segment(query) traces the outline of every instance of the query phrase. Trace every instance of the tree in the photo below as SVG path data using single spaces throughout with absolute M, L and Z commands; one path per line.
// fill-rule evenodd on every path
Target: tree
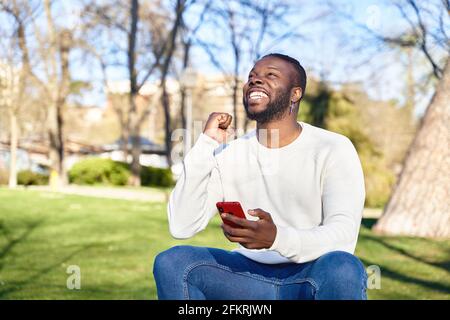
M 379 207 L 384 205 L 388 199 L 393 181 L 393 175 L 388 169 L 382 149 L 374 142 L 373 136 L 369 135 L 367 127 L 364 123 L 364 116 L 365 109 L 360 107 L 375 103 L 378 107 L 381 102 L 370 100 L 360 86 L 344 86 L 339 90 L 333 89 L 323 81 L 316 82 L 313 77 L 309 79 L 309 88 L 301 104 L 301 109 L 299 115 L 299 120 L 305 121 L 319 127 L 342 134 L 349 138 L 355 146 L 361 161 L 365 177 L 365 182 L 366 194 L 365 205 L 369 207 Z
M 299 37 L 295 30 L 279 30 L 278 25 L 285 23 L 286 16 L 290 13 L 290 6 L 284 1 L 273 1 L 269 0 L 259 1 L 237 0 L 227 1 L 214 1 L 209 10 L 209 17 L 203 26 L 216 29 L 223 34 L 225 42 L 221 43 L 215 39 L 204 39 L 196 37 L 194 43 L 204 49 L 213 65 L 227 77 L 231 93 L 233 116 L 233 124 L 235 128 L 239 128 L 241 121 L 238 116 L 240 89 L 242 85 L 242 76 L 243 66 L 253 64 L 263 53 L 274 45 L 289 38 Z M 229 52 L 232 59 L 231 67 L 220 61 L 220 55 L 225 51 Z M 243 120 L 242 126 L 246 129 L 248 124 L 247 118 Z M 261 45 L 269 40 L 265 46 Z
M 165 43 L 165 47 L 163 59 L 159 67 L 160 71 L 160 86 L 162 91 L 161 100 L 164 111 L 165 121 L 165 134 L 166 156 L 170 168 L 172 165 L 171 151 L 172 149 L 172 130 L 170 112 L 170 102 L 166 84 L 167 77 L 169 73 L 169 69 L 175 52 L 176 46 L 177 35 L 182 26 L 183 16 L 189 5 L 191 5 L 196 1 L 177 0 L 175 7 L 175 17 L 168 38 Z
M 16 10 L 9 7 L 7 11 L 14 21 L 14 29 L 11 34 L 3 34 L 2 49 L 2 53 L 0 63 L 0 108 L 4 109 L 3 112 L 7 113 L 9 118 L 10 138 L 10 150 L 9 173 L 8 184 L 11 189 L 17 187 L 17 170 L 16 163 L 19 134 L 19 129 L 18 118 L 23 107 L 25 86 L 27 77 L 26 78 L 25 68 L 19 66 L 15 53 L 17 52 L 17 42 L 20 41 L 24 34 L 23 29 L 23 21 Z M 21 60 L 24 60 L 22 55 Z
M 228 67 L 223 64 L 218 57 L 219 53 L 225 49 L 215 40 L 205 40 L 198 37 L 195 39 L 195 43 L 202 47 L 208 55 L 213 65 L 231 80 L 228 84 L 230 86 L 231 92 L 233 115 L 233 125 L 236 129 L 238 125 L 238 90 L 240 86 L 240 78 L 242 63 L 245 57 L 245 52 L 249 51 L 250 37 L 250 33 L 254 30 L 251 26 L 251 20 L 249 6 L 244 6 L 241 0 L 233 0 L 231 1 L 217 1 L 210 7 L 208 20 L 212 23 L 214 29 L 222 30 L 225 37 L 226 49 L 230 49 L 232 58 L 232 66 Z
M 191 57 L 192 47 L 195 40 L 197 36 L 197 33 L 203 24 L 206 16 L 212 4 L 211 0 L 204 3 L 200 3 L 200 6 L 202 6 L 201 12 L 196 23 L 191 26 L 187 24 L 184 18 L 181 19 L 180 39 L 181 45 L 181 58 L 182 62 L 179 73 L 176 75 L 181 84 L 181 77 L 191 65 Z M 187 133 L 188 123 L 187 125 L 186 112 L 187 94 L 186 89 L 182 84 L 179 89 L 181 110 L 181 126 Z
M 447 62 L 438 86 L 422 120 L 420 128 L 412 144 L 404 163 L 403 169 L 398 182 L 382 216 L 374 227 L 374 231 L 385 234 L 397 234 L 426 237 L 450 237 L 450 219 L 449 208 L 448 179 L 450 152 L 449 130 L 448 125 L 450 121 L 450 108 L 449 104 L 450 98 L 449 90 L 450 86 L 450 63 Z
M 18 24 L 17 32 L 18 46 L 21 53 L 23 73 L 30 77 L 30 81 L 39 89 L 42 100 L 46 102 L 47 114 L 47 121 L 49 148 L 49 156 L 51 164 L 51 170 L 55 173 L 54 186 L 61 186 L 67 183 L 67 178 L 64 163 L 65 152 L 64 141 L 64 110 L 70 91 L 70 81 L 69 55 L 73 47 L 73 36 L 74 30 L 55 21 L 52 2 L 48 0 L 42 2 L 17 1 L 2 2 L 2 10 L 14 16 Z M 33 46 L 28 43 L 32 40 Z M 45 23 L 45 29 L 41 26 Z M 33 48 L 32 53 L 29 47 Z
M 171 131 L 170 104 L 166 86 L 166 81 L 176 46 L 177 33 L 181 25 L 181 19 L 188 6 L 195 1 L 177 0 L 174 8 L 175 17 L 171 18 L 164 10 L 159 10 L 164 7 L 159 2 L 131 0 L 126 3 L 122 1 L 116 1 L 107 3 L 103 2 L 92 1 L 87 4 L 85 10 L 88 14 L 86 19 L 87 29 L 92 35 L 90 40 L 91 44 L 85 46 L 99 61 L 103 71 L 104 79 L 108 78 L 108 69 L 123 69 L 129 81 L 128 100 L 125 108 L 120 105 L 115 107 L 121 124 L 121 138 L 123 143 L 125 156 L 128 152 L 128 140 L 131 140 L 131 166 L 132 172 L 131 185 L 140 185 L 140 162 L 141 147 L 140 133 L 142 124 L 152 109 L 156 107 L 156 102 L 160 97 L 165 117 L 165 134 L 166 154 L 170 166 L 171 163 Z M 139 110 L 136 102 L 142 88 L 149 79 L 160 82 L 160 90 L 143 110 Z M 105 41 L 103 50 L 99 50 L 98 41 L 99 35 L 112 35 L 116 36 L 120 41 Z M 122 8 L 119 12 L 117 8 Z M 126 47 L 122 45 L 126 42 Z
M 379 50 L 392 49 L 406 53 L 411 60 L 412 52 L 417 52 L 427 63 L 429 72 L 421 82 L 438 83 L 433 97 L 421 121 L 420 127 L 409 149 L 396 185 L 382 216 L 374 227 L 375 232 L 382 233 L 432 237 L 450 237 L 450 219 L 446 175 L 441 172 L 448 172 L 449 141 L 448 136 L 449 110 L 448 102 L 449 78 L 448 62 L 450 46 L 447 30 L 450 8 L 450 2 L 446 0 L 432 1 L 398 0 L 393 3 L 403 23 L 404 27 L 388 34 L 375 30 L 366 24 L 359 23 L 349 14 L 341 11 L 340 15 L 358 26 L 365 36 L 364 46 L 378 47 Z M 414 100 L 412 96 L 414 87 L 409 80 L 406 106 Z
M 0 63 L 0 110 L 4 109 L 9 117 L 10 137 L 10 152 L 9 171 L 8 186 L 14 189 L 17 185 L 17 166 L 16 166 L 18 142 L 19 138 L 19 128 L 18 119 L 21 109 L 23 101 L 23 92 L 24 88 L 23 83 L 25 79 L 23 77 L 23 72 L 16 70 L 10 60 L 5 63 L 5 61 Z M 22 82 L 22 86 L 18 84 Z
M 24 119 L 26 114 L 34 114 L 29 110 L 24 109 L 30 101 L 32 96 L 31 84 L 30 79 L 38 80 L 31 70 L 29 51 L 27 45 L 26 30 L 30 20 L 29 11 L 24 10 L 26 5 L 20 1 L 0 2 L 0 11 L 6 14 L 7 18 L 11 19 L 11 30 L 3 30 L 2 52 L 0 66 L 0 93 L 1 105 L 6 108 L 7 113 L 9 117 L 10 139 L 10 148 L 9 187 L 13 188 L 17 186 L 17 152 L 19 141 L 21 122 L 20 124 L 19 119 Z
M 287 25 L 287 16 L 295 10 L 287 3 L 283 1 L 278 1 L 268 0 L 255 2 L 246 0 L 247 1 L 243 1 L 243 5 L 249 7 L 254 13 L 254 19 L 257 21 L 256 36 L 249 38 L 251 47 L 250 52 L 250 59 L 254 62 L 261 58 L 263 54 L 268 52 L 274 44 L 278 44 L 285 40 L 289 39 L 292 41 L 299 38 L 304 38 L 295 29 L 291 30 L 289 29 L 280 31 L 278 27 L 281 24 Z M 244 121 L 244 131 L 248 131 L 249 119 L 246 117 Z M 262 44 L 269 40 L 271 41 L 266 45 L 264 47 Z M 237 84 L 237 78 L 235 78 L 235 84 Z M 317 19 L 314 16 L 312 20 Z

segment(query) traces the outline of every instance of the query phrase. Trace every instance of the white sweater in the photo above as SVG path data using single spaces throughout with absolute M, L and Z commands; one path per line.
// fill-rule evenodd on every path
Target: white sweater
M 226 144 L 220 144 L 205 134 L 201 134 L 193 147 L 186 156 L 183 162 L 183 171 L 170 197 L 168 208 L 169 229 L 173 237 L 179 239 L 190 238 L 205 228 L 212 217 L 218 213 L 215 204 L 219 201 L 239 201 L 248 219 L 255 220 L 255 217 L 248 215 L 247 209 L 260 208 L 270 214 L 277 228 L 276 238 L 270 249 L 250 250 L 241 246 L 237 251 L 251 259 L 268 264 L 292 262 L 301 263 L 313 260 L 329 252 L 338 250 L 354 253 L 365 199 L 364 178 L 360 162 L 353 144 L 345 136 L 322 129 L 300 121 L 302 131 L 298 138 L 288 145 L 280 148 L 266 148 L 257 139 L 255 130 Z

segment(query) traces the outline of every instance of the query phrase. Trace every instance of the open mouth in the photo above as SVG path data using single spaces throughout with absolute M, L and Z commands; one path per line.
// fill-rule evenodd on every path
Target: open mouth
M 262 101 L 269 98 L 267 93 L 261 90 L 257 89 L 253 89 L 247 94 L 248 100 L 249 103 L 253 103 Z

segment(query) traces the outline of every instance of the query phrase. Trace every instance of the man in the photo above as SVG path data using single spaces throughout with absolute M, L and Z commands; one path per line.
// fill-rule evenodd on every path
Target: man
M 362 263 L 353 255 L 359 230 L 365 195 L 363 174 L 357 153 L 349 138 L 297 121 L 299 105 L 306 88 L 306 73 L 297 60 L 281 54 L 269 54 L 258 61 L 250 72 L 248 80 L 243 89 L 243 101 L 248 118 L 257 121 L 256 130 L 230 142 L 226 139 L 232 135 L 231 116 L 225 113 L 214 113 L 210 115 L 203 132 L 184 160 L 184 169 L 170 197 L 167 210 L 171 235 L 178 239 L 190 238 L 206 227 L 209 221 L 217 212 L 215 204 L 220 201 L 239 201 L 247 212 L 247 219 L 242 219 L 223 213 L 221 217 L 237 224 L 235 229 L 223 223 L 222 228 L 227 239 L 240 245 L 239 249 L 230 252 L 221 249 L 187 246 L 177 246 L 159 254 L 153 264 L 159 299 L 366 299 L 366 277 Z

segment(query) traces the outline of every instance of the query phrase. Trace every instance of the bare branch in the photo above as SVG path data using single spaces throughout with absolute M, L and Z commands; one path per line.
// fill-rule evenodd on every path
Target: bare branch
M 431 55 L 428 49 L 427 44 L 427 30 L 422 20 L 422 18 L 418 7 L 415 1 L 413 0 L 408 0 L 408 2 L 414 10 L 415 13 L 418 21 L 419 27 L 421 31 L 421 42 L 420 46 L 423 52 L 428 60 L 432 66 L 434 75 L 438 78 L 438 79 L 442 77 L 442 75 L 443 69 L 438 67 L 438 66 Z

